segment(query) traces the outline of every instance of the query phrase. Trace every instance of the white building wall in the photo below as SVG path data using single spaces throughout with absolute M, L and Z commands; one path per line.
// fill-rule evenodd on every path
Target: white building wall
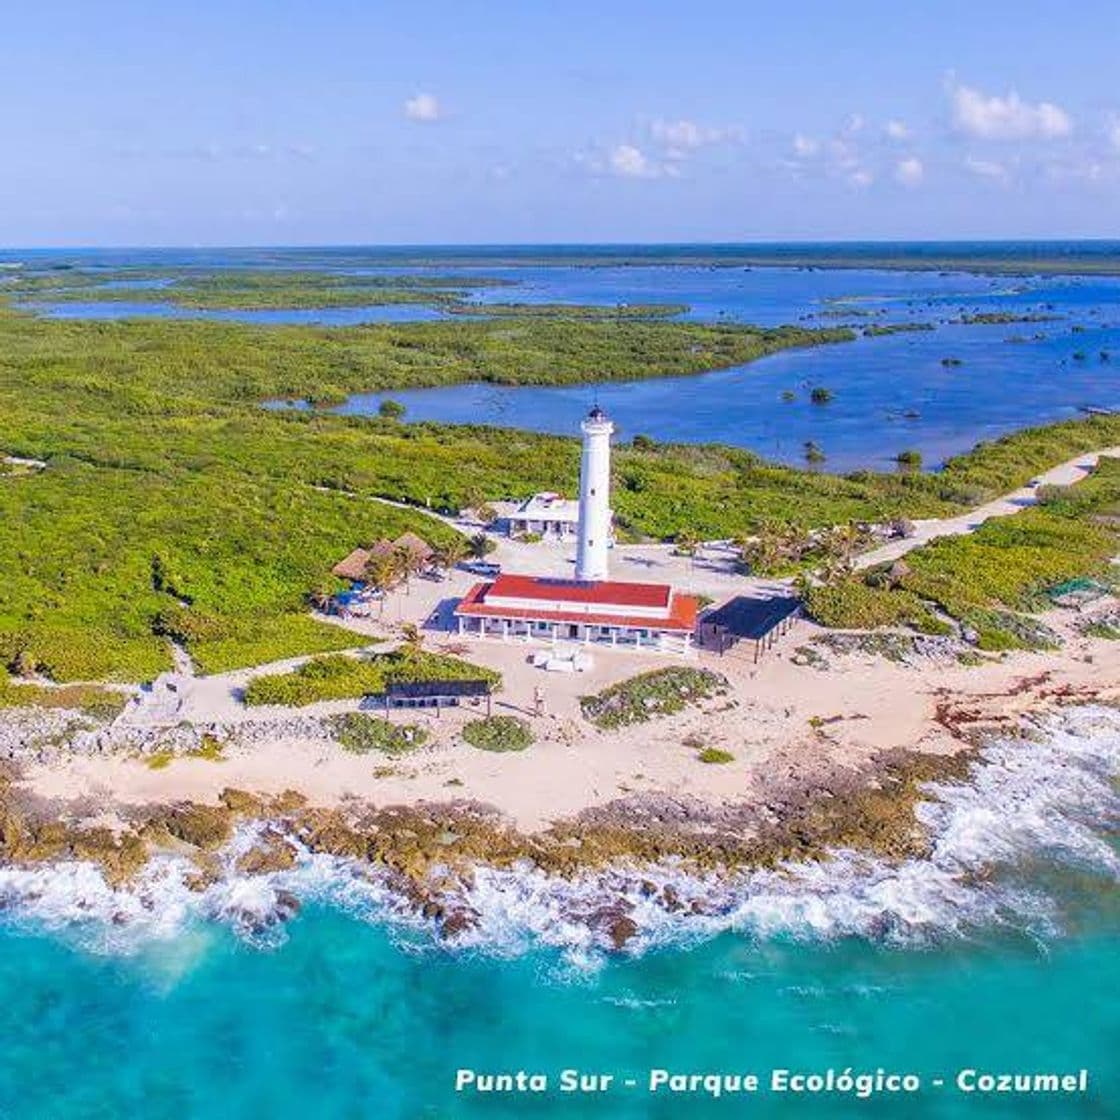
M 580 482 L 579 509 L 580 518 L 577 544 L 576 579 L 583 581 L 601 581 L 608 579 L 608 561 L 611 526 L 610 497 L 610 439 L 615 426 L 602 411 L 595 407 L 582 423 L 583 443 Z

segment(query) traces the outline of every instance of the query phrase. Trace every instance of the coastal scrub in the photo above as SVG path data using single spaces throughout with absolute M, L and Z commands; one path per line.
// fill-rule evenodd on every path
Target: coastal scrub
M 608 730 L 674 714 L 716 696 L 727 693 L 729 683 L 725 677 L 709 670 L 680 666 L 672 666 L 647 672 L 615 684 L 594 695 L 582 697 L 580 703 L 584 717 L 601 729 Z

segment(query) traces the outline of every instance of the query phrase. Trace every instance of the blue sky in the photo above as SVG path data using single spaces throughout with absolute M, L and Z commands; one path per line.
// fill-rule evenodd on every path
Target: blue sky
M 372 0 L 164 0 L 44 0 L 7 6 L 0 70 L 4 164 L 0 168 L 0 245 L 168 245 L 1120 236 L 1120 4 L 1086 0 L 1073 4 L 940 0 L 930 4 L 607 1 L 377 3 Z

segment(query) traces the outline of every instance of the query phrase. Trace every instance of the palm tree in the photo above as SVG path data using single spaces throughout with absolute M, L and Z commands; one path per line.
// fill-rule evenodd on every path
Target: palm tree
M 403 648 L 408 655 L 412 656 L 421 652 L 424 636 L 418 625 L 412 622 L 406 622 L 401 626 Z
M 334 599 L 332 592 L 326 586 L 320 585 L 312 589 L 308 596 L 308 601 L 312 609 L 324 613 L 329 611 Z
M 470 538 L 468 544 L 469 552 L 472 557 L 477 560 L 483 560 L 492 551 L 494 547 L 493 543 L 485 533 L 480 532 Z
M 365 570 L 365 582 L 380 592 L 381 596 L 379 604 L 379 618 L 383 610 L 385 598 L 388 592 L 395 584 L 400 577 L 400 573 L 395 556 L 390 554 L 383 553 L 373 555 L 367 563 Z
M 406 593 L 410 593 L 410 581 L 412 576 L 418 574 L 422 567 L 422 563 L 418 555 L 405 545 L 399 545 L 394 547 L 392 554 L 398 571 L 402 577 L 406 588 Z
M 679 554 L 688 556 L 694 566 L 696 554 L 700 545 L 699 535 L 690 529 L 683 529 L 676 534 L 674 539 L 676 550 Z
M 435 558 L 437 564 L 441 569 L 445 579 L 449 572 L 462 562 L 471 551 L 469 542 L 462 535 L 456 534 L 438 549 Z

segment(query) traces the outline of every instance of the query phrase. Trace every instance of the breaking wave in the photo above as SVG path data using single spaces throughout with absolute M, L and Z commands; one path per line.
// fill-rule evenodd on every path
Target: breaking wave
M 1120 711 L 1087 706 L 1029 725 L 1024 736 L 993 741 L 981 752 L 966 783 L 933 785 L 917 812 L 931 839 L 928 858 L 892 862 L 840 850 L 829 860 L 719 877 L 691 875 L 671 862 L 645 867 L 619 867 L 562 880 L 527 865 L 509 869 L 478 867 L 469 881 L 439 896 L 445 912 L 452 907 L 462 918 L 451 941 L 441 942 L 435 922 L 399 891 L 386 871 L 303 850 L 291 870 L 249 876 L 234 872 L 235 859 L 251 845 L 263 823 L 243 826 L 224 855 L 226 872 L 202 892 L 187 886 L 193 867 L 183 858 L 156 858 L 127 889 L 111 887 L 94 865 L 78 863 L 0 869 L 0 907 L 8 921 L 56 932 L 97 953 L 130 953 L 205 923 L 222 923 L 262 949 L 283 943 L 286 923 L 304 903 L 337 907 L 363 920 L 385 923 L 404 945 L 424 948 L 438 945 L 512 956 L 537 947 L 555 947 L 572 963 L 594 965 L 612 947 L 632 952 L 697 942 L 728 930 L 756 939 L 863 937 L 913 946 L 1002 926 L 1047 939 L 1062 934 L 1063 903 L 1040 868 L 1075 870 L 1109 887 L 1120 880 L 1120 857 L 1108 838 L 1120 829 Z

